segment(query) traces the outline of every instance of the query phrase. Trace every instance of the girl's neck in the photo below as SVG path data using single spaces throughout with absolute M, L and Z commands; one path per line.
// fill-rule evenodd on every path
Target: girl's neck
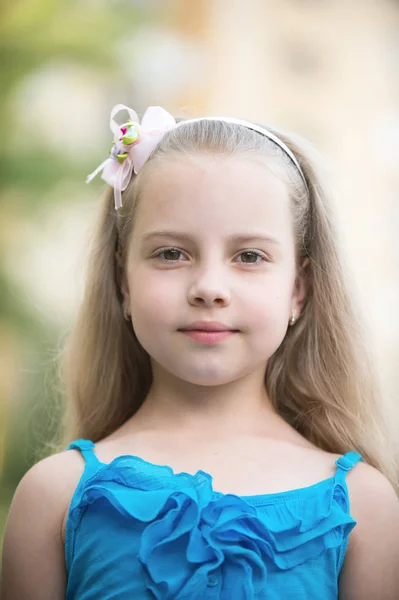
M 177 428 L 182 427 L 195 430 L 205 427 L 208 431 L 216 432 L 220 435 L 227 431 L 245 432 L 263 429 L 269 424 L 272 428 L 276 426 L 276 420 L 281 421 L 281 417 L 277 414 L 268 397 L 264 383 L 264 372 L 252 373 L 250 377 L 246 377 L 227 384 L 212 386 L 197 385 L 182 381 L 165 373 L 159 374 L 155 368 L 153 372 L 154 377 L 151 389 L 144 403 L 133 419 L 137 426 L 141 421 L 141 425 L 163 428 Z

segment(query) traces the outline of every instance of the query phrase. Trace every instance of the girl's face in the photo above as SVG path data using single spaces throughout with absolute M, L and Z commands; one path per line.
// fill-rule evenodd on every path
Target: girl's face
M 259 163 L 244 158 L 200 155 L 182 156 L 150 164 L 141 184 L 141 195 L 129 251 L 124 287 L 125 301 L 131 312 L 133 325 L 138 340 L 151 357 L 153 363 L 173 376 L 190 383 L 207 386 L 224 384 L 258 372 L 263 374 L 268 360 L 280 345 L 285 335 L 293 309 L 299 312 L 303 297 L 303 285 L 296 276 L 294 235 L 288 194 L 285 184 Z M 209 328 L 229 330 L 218 334 L 190 331 L 186 328 L 200 329 L 210 322 L 218 322 Z

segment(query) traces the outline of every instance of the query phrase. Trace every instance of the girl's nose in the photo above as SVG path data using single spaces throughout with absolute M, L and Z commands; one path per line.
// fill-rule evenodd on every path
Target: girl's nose
M 230 303 L 231 297 L 231 293 L 226 281 L 225 283 L 219 274 L 208 271 L 204 272 L 191 283 L 188 292 L 188 299 L 190 304 L 198 306 L 204 306 L 208 307 L 215 306 L 226 306 Z

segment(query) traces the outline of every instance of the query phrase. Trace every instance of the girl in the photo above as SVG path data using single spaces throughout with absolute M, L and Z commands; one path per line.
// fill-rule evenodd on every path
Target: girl
M 70 402 L 67 429 L 68 449 L 38 463 L 23 477 L 14 497 L 4 540 L 2 600 L 228 599 L 247 600 L 307 599 L 392 600 L 399 598 L 399 503 L 394 490 L 397 474 L 380 413 L 380 401 L 340 261 L 327 193 L 304 145 L 289 137 L 248 122 L 227 118 L 204 118 L 178 122 L 159 106 L 148 109 L 141 124 L 135 112 L 128 109 L 130 119 L 120 127 L 113 118 L 125 106 L 117 105 L 110 115 L 114 141 L 110 156 L 97 170 L 111 186 L 102 206 L 83 303 L 68 345 L 64 364 Z

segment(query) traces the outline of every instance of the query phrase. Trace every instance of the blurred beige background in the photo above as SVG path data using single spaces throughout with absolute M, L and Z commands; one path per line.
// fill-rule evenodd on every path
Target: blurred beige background
M 279 126 L 307 137 L 323 155 L 331 175 L 348 256 L 365 310 L 388 397 L 393 407 L 398 391 L 399 311 L 399 2 L 392 0 L 103 0 L 21 0 L 17 3 L 2 3 L 0 10 L 0 132 L 1 136 L 0 225 L 0 471 L 1 481 L 0 537 L 9 503 L 17 482 L 33 462 L 48 450 L 47 444 L 57 429 L 58 403 L 63 393 L 56 388 L 55 372 L 58 349 L 81 296 L 89 232 L 103 185 L 100 179 L 87 187 L 84 182 L 87 175 L 105 158 L 112 137 L 108 125 L 110 108 L 119 101 L 141 113 L 150 105 L 160 104 L 172 112 L 189 115 L 214 114 L 233 115 Z

